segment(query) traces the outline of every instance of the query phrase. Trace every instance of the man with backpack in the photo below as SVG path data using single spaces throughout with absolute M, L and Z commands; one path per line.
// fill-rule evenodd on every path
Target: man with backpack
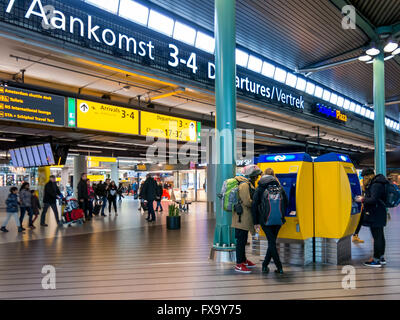
M 276 177 L 269 175 L 264 175 L 260 180 L 253 199 L 252 209 L 253 221 L 258 230 L 260 226 L 266 235 L 268 242 L 268 249 L 262 266 L 262 270 L 264 273 L 268 273 L 271 259 L 273 259 L 277 269 L 275 272 L 279 274 L 283 274 L 283 268 L 276 246 L 277 237 L 282 225 L 285 223 L 285 215 L 288 205 L 288 199 L 286 194 Z
M 238 199 L 232 208 L 232 228 L 235 228 L 236 248 L 237 265 L 235 267 L 235 272 L 246 273 L 246 274 L 251 273 L 250 268 L 254 268 L 256 265 L 247 259 L 245 250 L 248 239 L 249 230 L 253 235 L 255 232 L 253 220 L 251 212 L 252 200 L 255 190 L 255 183 L 262 172 L 258 166 L 250 165 L 243 169 L 243 176 L 238 176 L 230 180 L 236 180 L 236 187 L 234 192 L 237 192 L 237 197 Z
M 376 175 L 372 168 L 368 168 L 363 170 L 361 174 L 363 178 L 365 190 L 365 195 L 356 197 L 356 202 L 363 203 L 365 212 L 363 223 L 363 225 L 370 227 L 371 233 L 374 240 L 374 254 L 372 259 L 364 263 L 365 266 L 380 268 L 386 264 L 385 257 L 384 259 L 386 242 L 385 243 L 384 228 L 387 223 L 387 208 L 396 205 L 396 191 L 386 178 L 382 174 Z

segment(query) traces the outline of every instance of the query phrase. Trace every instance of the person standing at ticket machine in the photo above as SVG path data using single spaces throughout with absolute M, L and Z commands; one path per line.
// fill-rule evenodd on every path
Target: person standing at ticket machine
M 41 215 L 41 226 L 44 227 L 48 227 L 45 220 L 46 220 L 46 216 L 47 210 L 51 207 L 53 211 L 57 223 L 60 227 L 62 226 L 62 222 L 60 220 L 59 216 L 56 202 L 58 197 L 63 199 L 63 196 L 58 187 L 56 183 L 56 178 L 53 174 L 52 176 L 51 174 L 49 182 L 45 185 L 43 202 L 44 204 L 43 211 Z

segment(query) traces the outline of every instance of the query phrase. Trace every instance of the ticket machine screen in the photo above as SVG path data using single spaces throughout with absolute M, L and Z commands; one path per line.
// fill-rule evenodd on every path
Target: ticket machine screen
M 348 174 L 348 176 L 351 188 L 352 196 L 352 211 L 351 213 L 352 215 L 357 214 L 361 212 L 361 204 L 355 202 L 355 198 L 360 195 L 361 195 L 361 189 L 359 180 L 357 174 Z
M 297 216 L 296 211 L 296 189 L 297 177 L 297 173 L 292 173 L 294 174 L 278 174 L 276 175 L 278 179 L 285 191 L 288 198 L 289 203 L 288 206 L 286 213 L 286 217 L 295 217 Z

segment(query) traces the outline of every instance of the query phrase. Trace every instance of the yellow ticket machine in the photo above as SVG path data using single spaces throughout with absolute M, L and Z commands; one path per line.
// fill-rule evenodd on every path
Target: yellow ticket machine
M 361 187 L 357 172 L 352 162 L 348 156 L 334 153 L 330 153 L 319 157 L 314 160 L 314 200 L 315 222 L 315 248 L 316 262 L 325 263 L 342 264 L 351 260 L 351 236 L 354 232 L 360 219 L 361 205 L 355 202 L 355 197 L 361 194 Z
M 313 243 L 314 231 L 313 226 L 314 222 L 313 213 L 313 161 L 310 155 L 303 153 L 295 153 L 293 154 L 282 154 L 262 155 L 257 160 L 257 164 L 263 171 L 268 168 L 272 168 L 279 181 L 285 190 L 289 200 L 289 205 L 286 214 L 286 222 L 283 226 L 279 234 L 278 246 L 281 258 L 284 263 L 298 264 L 305 265 L 313 262 Z M 264 247 L 260 240 L 260 249 Z M 264 250 L 260 250 L 260 254 L 265 254 Z M 261 230 L 260 236 L 265 237 Z

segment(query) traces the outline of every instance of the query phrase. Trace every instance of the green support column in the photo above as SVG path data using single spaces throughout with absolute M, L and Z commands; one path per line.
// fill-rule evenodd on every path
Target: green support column
M 381 52 L 374 60 L 373 66 L 374 80 L 374 109 L 375 113 L 374 128 L 375 154 L 375 169 L 377 174 L 382 174 L 386 175 L 386 136 L 385 113 L 385 71 L 384 56 L 383 49 L 381 48 Z
M 236 141 L 234 133 L 236 128 L 236 60 L 235 56 L 236 44 L 235 8 L 236 0 L 215 0 L 215 28 L 216 50 L 215 58 L 216 74 L 215 82 L 216 112 L 216 128 L 217 133 L 216 137 L 217 165 L 217 179 L 216 183 L 217 191 L 221 190 L 224 180 L 233 177 L 236 173 Z M 231 214 L 223 211 L 219 201 L 217 199 L 216 226 L 213 250 L 231 251 L 235 249 L 235 240 L 232 227 L 231 229 L 232 218 Z

